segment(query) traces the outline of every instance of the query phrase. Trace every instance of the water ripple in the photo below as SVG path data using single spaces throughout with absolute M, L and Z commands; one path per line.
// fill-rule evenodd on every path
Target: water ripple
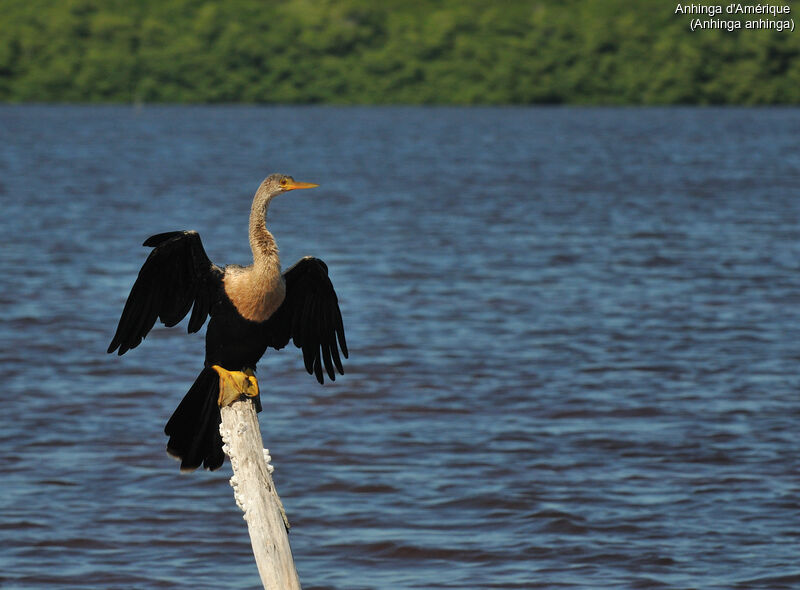
M 121 358 L 104 355 L 129 287 L 144 257 L 141 241 L 155 231 L 198 229 L 213 260 L 246 263 L 250 254 L 244 233 L 253 190 L 264 175 L 277 170 L 322 183 L 319 194 L 275 201 L 269 214 L 285 263 L 311 253 L 326 260 L 340 299 L 352 353 L 343 378 L 322 388 L 309 378 L 294 347 L 268 353 L 259 368 L 264 404 L 260 425 L 276 466 L 275 478 L 293 525 L 291 541 L 303 586 L 311 589 L 556 588 L 793 588 L 798 586 L 800 463 L 797 452 L 800 266 L 797 138 L 800 114 L 796 109 L 526 109 L 127 107 L 0 106 L 0 124 L 14 140 L 0 143 L 3 206 L 0 272 L 9 279 L 0 291 L 0 360 L 4 366 L 0 514 L 0 586 L 4 588 L 250 588 L 259 586 L 245 525 L 231 495 L 228 470 L 182 476 L 164 451 L 163 425 L 203 363 L 203 339 L 180 328 L 153 330 L 142 346 Z

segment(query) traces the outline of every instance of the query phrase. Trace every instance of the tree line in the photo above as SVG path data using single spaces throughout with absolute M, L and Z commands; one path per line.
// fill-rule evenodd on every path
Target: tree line
M 689 31 L 689 16 L 675 13 L 676 4 L 655 0 L 523 0 L 235 0 L 215 1 L 189 0 L 0 0 L 0 102 L 99 102 L 413 104 L 797 104 L 800 100 L 800 34 L 787 31 L 714 29 Z

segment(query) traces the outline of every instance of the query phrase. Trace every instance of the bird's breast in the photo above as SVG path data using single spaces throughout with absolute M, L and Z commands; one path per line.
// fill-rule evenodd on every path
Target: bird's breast
M 225 273 L 224 280 L 225 293 L 241 316 L 249 321 L 258 322 L 266 321 L 281 305 L 285 297 L 285 284 L 279 268 L 274 272 L 257 272 L 251 269 L 244 269 Z

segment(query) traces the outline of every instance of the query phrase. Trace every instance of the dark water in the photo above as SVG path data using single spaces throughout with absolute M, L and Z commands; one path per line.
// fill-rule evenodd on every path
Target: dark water
M 326 259 L 340 297 L 352 355 L 344 377 L 323 388 L 304 372 L 296 349 L 268 354 L 260 365 L 265 410 L 259 418 L 277 469 L 275 479 L 294 526 L 291 541 L 304 589 L 500 588 L 800 588 L 800 338 L 800 110 L 386 109 L 332 108 L 123 108 L 1 107 L 0 112 L 0 272 L 0 356 L 3 376 L 0 439 L 0 585 L 4 588 L 256 588 L 259 583 L 244 522 L 228 486 L 229 468 L 183 476 L 164 452 L 163 424 L 201 367 L 203 338 L 161 328 L 122 359 L 104 354 L 132 280 L 147 252 L 138 245 L 151 233 L 191 227 L 200 231 L 212 260 L 248 263 L 246 227 L 251 196 L 263 176 L 277 170 L 323 186 L 276 200 L 270 213 L 285 265 L 308 253 Z

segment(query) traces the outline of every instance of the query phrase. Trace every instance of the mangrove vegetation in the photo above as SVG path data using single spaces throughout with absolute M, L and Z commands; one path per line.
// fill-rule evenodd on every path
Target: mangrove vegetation
M 491 0 L 230 0 L 213 2 L 198 0 L 0 0 L 0 102 L 93 102 L 425 104 L 787 104 L 800 103 L 800 32 L 711 26 L 691 31 L 692 15 L 676 12 L 677 3 L 660 0 Z M 752 19 L 754 15 L 702 15 L 704 22 Z M 792 14 L 757 16 L 762 19 L 794 19 Z

